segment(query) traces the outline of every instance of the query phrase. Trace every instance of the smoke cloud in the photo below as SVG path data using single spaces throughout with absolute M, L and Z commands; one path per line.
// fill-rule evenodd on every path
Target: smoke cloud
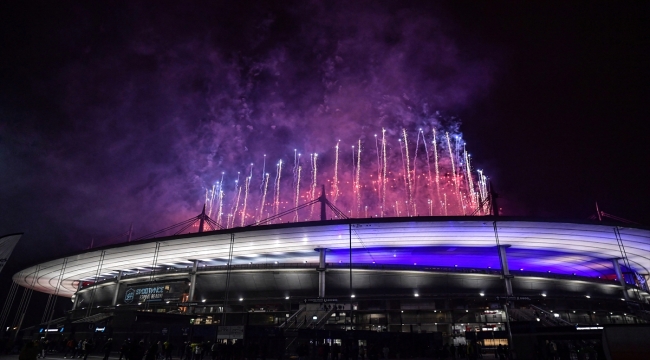
M 16 92 L 28 93 L 29 101 L 9 103 L 13 95 L 6 95 L 1 115 L 8 120 L 1 128 L 0 160 L 4 214 L 27 201 L 42 219 L 75 232 L 69 236 L 96 236 L 99 242 L 134 225 L 136 237 L 198 214 L 205 200 L 205 192 L 224 177 L 225 208 L 232 208 L 238 171 L 240 187 L 252 170 L 249 211 L 259 208 L 264 168 L 269 173 L 268 202 L 273 200 L 272 188 L 278 160 L 284 161 L 282 189 L 289 203 L 295 190 L 294 151 L 302 153 L 301 195 L 311 187 L 310 154 L 319 153 L 318 183 L 332 188 L 336 144 L 340 144 L 340 186 L 349 194 L 355 177 L 351 147 L 362 140 L 362 176 L 369 189 L 363 193 L 364 203 L 376 206 L 381 203 L 368 177 L 377 172 L 376 136 L 386 129 L 389 168 L 403 170 L 398 140 L 407 130 L 411 160 L 420 128 L 431 146 L 433 128 L 439 132 L 439 151 L 449 151 L 442 134 L 459 135 L 459 120 L 452 117 L 456 110 L 469 106 L 489 89 L 494 64 L 454 40 L 453 25 L 436 6 L 429 7 L 370 2 L 342 2 L 299 1 L 252 6 L 227 2 L 216 4 L 127 4 L 127 9 L 78 4 L 39 41 L 34 51 L 14 54 L 16 64 L 30 59 L 19 73 L 27 84 Z M 425 170 L 426 163 L 421 142 L 416 166 L 418 173 Z M 434 192 L 430 185 L 418 188 L 424 200 Z M 338 203 L 353 208 L 354 197 L 349 196 Z M 441 167 L 448 173 L 449 159 L 441 161 Z M 24 226 L 29 222 L 23 218 L 15 223 Z M 399 178 L 394 185 L 406 187 Z

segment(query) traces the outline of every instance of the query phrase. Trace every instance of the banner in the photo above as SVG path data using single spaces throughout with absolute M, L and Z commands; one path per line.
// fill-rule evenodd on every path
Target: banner
M 8 260 L 22 234 L 13 234 L 0 237 L 0 273 Z
M 151 302 L 172 301 L 176 302 L 180 301 L 182 295 L 187 285 L 181 281 L 176 283 L 154 284 L 135 286 L 130 286 L 125 289 L 122 299 L 122 304 L 127 304 L 147 302 Z

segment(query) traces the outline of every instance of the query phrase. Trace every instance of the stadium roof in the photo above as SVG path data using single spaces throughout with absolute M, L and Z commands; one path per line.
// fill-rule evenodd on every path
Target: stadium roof
M 318 262 L 317 248 L 329 248 L 328 262 L 349 263 L 350 241 L 353 249 L 353 263 L 369 263 L 399 265 L 427 265 L 499 268 L 493 217 L 469 218 L 418 217 L 414 218 L 336 220 L 332 221 L 250 227 L 181 235 L 120 244 L 89 250 L 38 264 L 16 273 L 13 278 L 19 285 L 50 294 L 57 293 L 57 284 L 62 281 L 58 295 L 69 297 L 75 293 L 79 281 L 92 281 L 112 278 L 120 271 L 134 272 L 151 270 L 152 266 L 182 268 L 190 266 L 195 258 L 209 265 L 225 265 L 228 261 L 231 237 L 234 236 L 233 264 L 290 263 Z M 497 218 L 497 233 L 501 245 L 508 245 L 509 268 L 590 276 L 608 275 L 612 273 L 611 258 L 622 258 L 622 250 L 626 252 L 631 268 L 637 273 L 648 274 L 650 267 L 650 229 L 610 225 Z M 619 246 L 617 231 L 625 248 Z M 154 258 L 158 245 L 159 249 L 156 260 Z

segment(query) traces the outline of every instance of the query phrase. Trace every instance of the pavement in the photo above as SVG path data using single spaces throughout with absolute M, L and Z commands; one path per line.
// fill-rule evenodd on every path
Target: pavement
M 50 354 L 43 359 L 37 359 L 40 360 L 68 360 L 71 358 L 64 359 L 63 354 Z M 18 360 L 18 354 L 12 354 L 10 355 L 0 355 L 0 360 Z M 98 354 L 94 355 L 89 355 L 87 359 L 98 360 L 102 360 L 104 355 Z M 486 360 L 497 359 L 493 354 L 483 354 L 482 359 Z M 111 356 L 108 360 L 117 360 L 120 358 L 117 356 Z M 433 360 L 431 359 L 409 359 L 412 360 Z M 179 358 L 175 358 L 172 360 L 179 360 Z M 390 360 L 399 360 L 397 359 L 387 359 Z M 75 359 L 80 360 L 79 357 Z M 400 360 L 405 360 L 404 358 Z

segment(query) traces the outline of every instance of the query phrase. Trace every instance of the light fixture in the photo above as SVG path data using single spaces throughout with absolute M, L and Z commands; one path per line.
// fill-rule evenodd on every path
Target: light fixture
M 417 293 L 414 294 L 415 297 L 419 297 L 419 294 Z
M 353 294 L 352 293 L 351 298 L 355 298 L 355 295 Z
M 276 262 L 275 260 L 275 264 L 278 264 L 277 260 Z
M 317 320 L 317 316 L 315 314 L 312 318 L 313 320 Z
M 203 299 L 202 302 L 205 303 L 206 301 L 206 299 Z
M 286 295 L 285 300 L 289 300 L 289 298 L 291 297 L 287 296 Z
M 545 294 L 547 293 L 545 293 L 540 294 L 544 297 L 548 296 Z
M 239 301 L 243 301 L 243 298 L 239 298 Z
M 485 296 L 485 295 L 482 291 L 479 295 L 482 297 Z
M 469 310 L 465 310 L 465 312 L 469 312 Z
M 590 295 L 586 295 L 586 298 L 590 298 Z

